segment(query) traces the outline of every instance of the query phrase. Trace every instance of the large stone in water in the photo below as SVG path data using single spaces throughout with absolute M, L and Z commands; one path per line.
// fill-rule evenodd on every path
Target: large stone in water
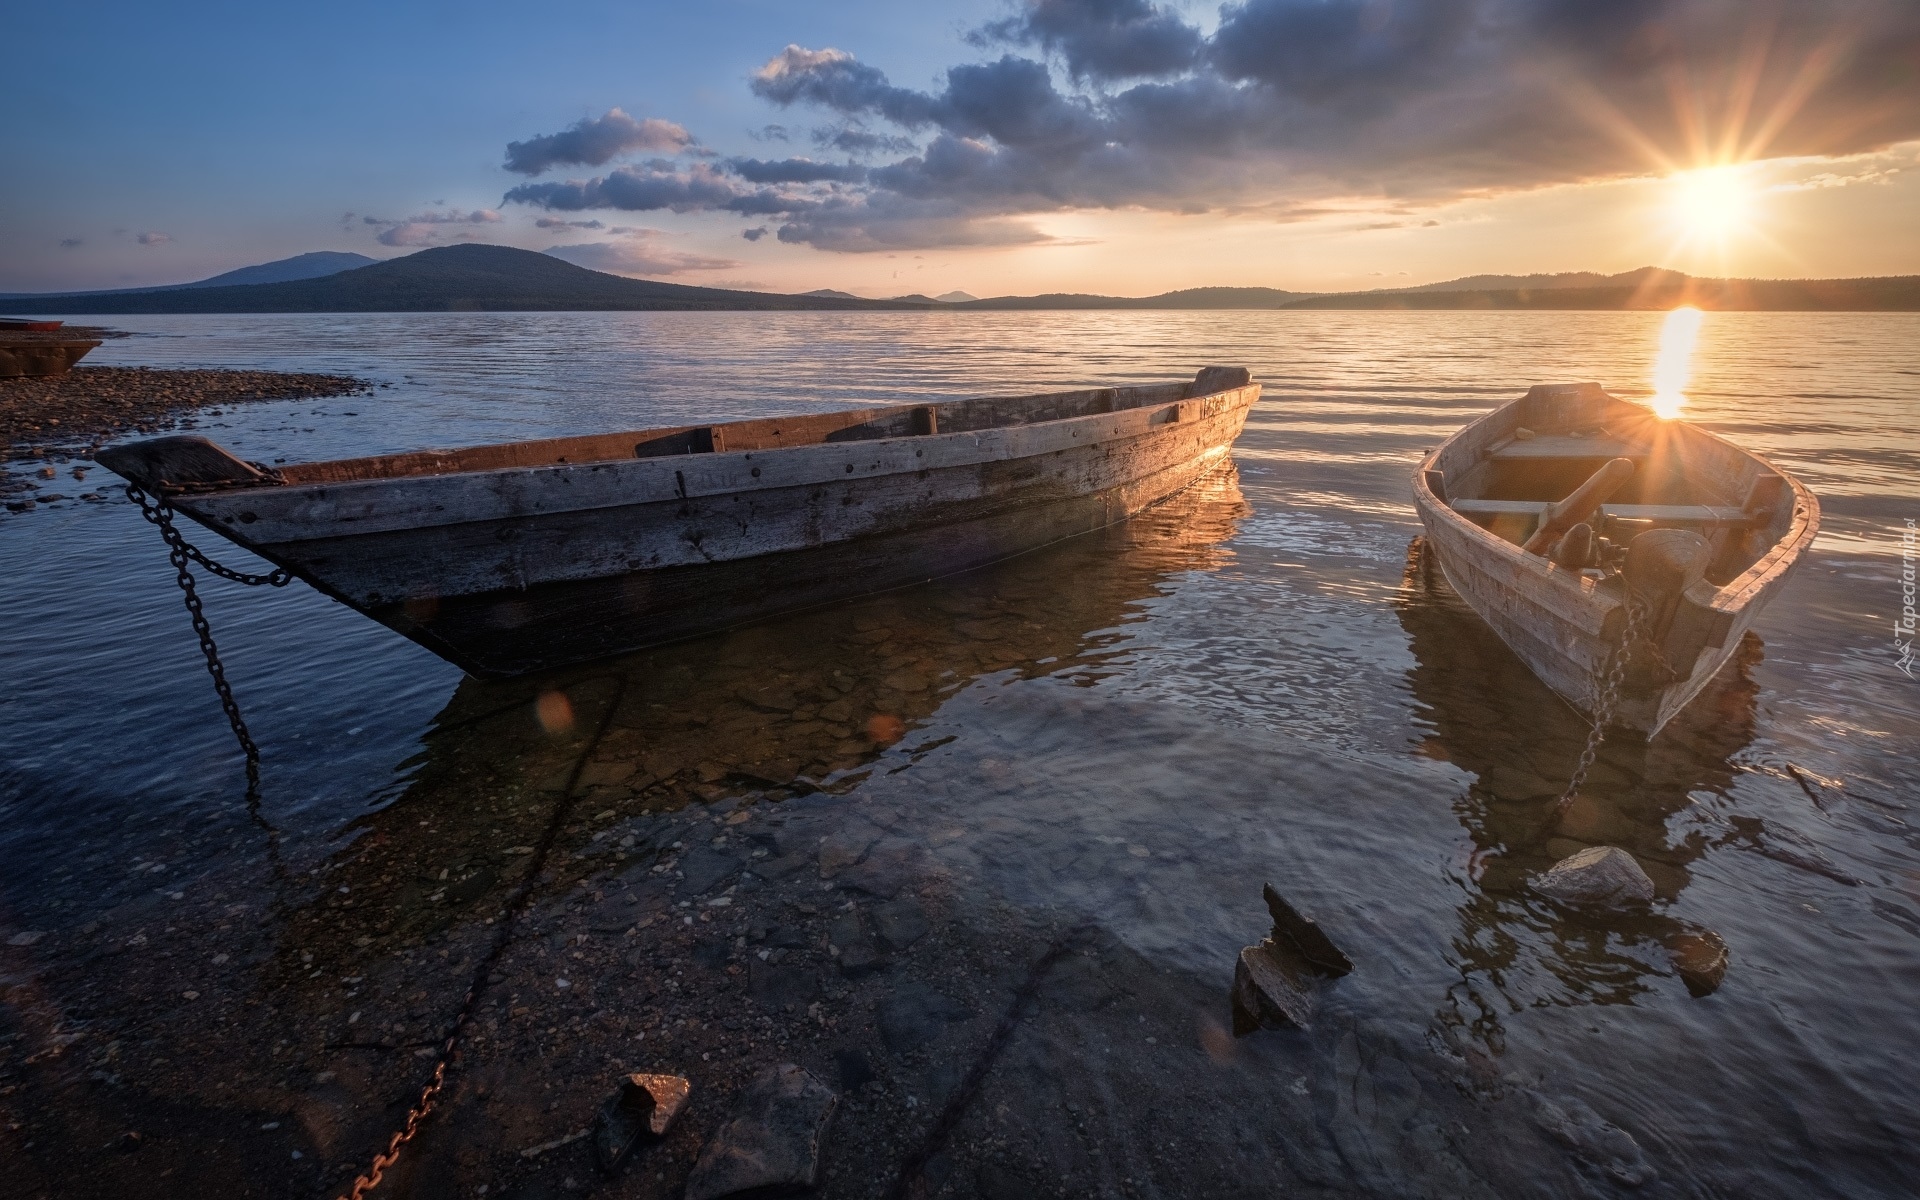
M 745 1195 L 779 1195 L 814 1188 L 819 1182 L 823 1141 L 837 1104 L 837 1095 L 804 1069 L 794 1064 L 782 1064 L 765 1070 L 751 1082 L 739 1097 L 733 1118 L 708 1140 L 687 1182 L 684 1200 L 714 1200 Z
M 1263 886 L 1263 895 L 1274 924 L 1272 940 L 1291 949 L 1319 974 L 1336 977 L 1345 976 L 1353 971 L 1353 963 L 1332 942 L 1326 933 L 1311 919 L 1300 913 L 1278 894 L 1271 884 Z
M 1728 965 L 1728 947 L 1718 934 L 1706 929 L 1689 929 L 1669 936 L 1665 943 L 1674 966 L 1692 996 L 1698 998 L 1713 994 L 1723 981 Z
M 1616 847 L 1595 846 L 1568 856 L 1531 883 L 1535 891 L 1552 899 L 1570 904 L 1612 905 L 1651 902 L 1655 893 L 1654 884 L 1630 854 Z
M 1260 1029 L 1309 1028 L 1314 1007 L 1313 975 L 1290 947 L 1277 945 L 1272 938 L 1245 948 L 1239 954 L 1231 996 L 1234 1034 L 1241 1037 Z

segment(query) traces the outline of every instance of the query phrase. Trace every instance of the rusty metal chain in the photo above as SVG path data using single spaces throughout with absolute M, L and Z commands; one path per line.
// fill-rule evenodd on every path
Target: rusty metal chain
M 1626 620 L 1619 644 L 1612 649 L 1597 675 L 1598 680 L 1592 714 L 1593 724 L 1566 789 L 1558 800 L 1556 813 L 1563 814 L 1571 805 L 1595 762 L 1614 714 L 1635 643 L 1639 638 L 1649 610 L 1645 604 L 1629 592 L 1626 607 Z
M 185 540 L 174 523 L 174 511 L 163 497 L 149 495 L 137 485 L 129 483 L 124 489 L 129 499 L 139 506 L 144 518 L 159 529 L 169 551 L 169 559 L 176 572 L 176 582 L 180 588 L 219 700 L 245 757 L 249 800 L 257 794 L 259 782 L 259 750 L 251 737 L 224 670 L 189 564 L 196 563 L 220 577 L 251 586 L 284 586 L 293 577 L 281 567 L 263 576 L 243 573 L 213 561 Z
M 423 1120 L 434 1110 L 462 1034 L 470 1023 L 478 999 L 487 986 L 493 968 L 510 944 L 519 917 L 524 911 L 559 835 L 579 797 L 576 793 L 583 770 L 604 737 L 625 695 L 625 680 L 615 675 L 613 695 L 576 759 L 565 786 L 519 882 L 507 896 L 494 923 L 494 935 L 486 953 L 481 956 L 439 1051 L 432 1075 L 408 1113 L 403 1126 L 392 1134 L 385 1150 L 375 1155 L 367 1172 L 356 1177 L 352 1189 L 338 1200 L 361 1200 L 381 1183 L 385 1170 L 397 1163 L 401 1148 L 417 1134 Z

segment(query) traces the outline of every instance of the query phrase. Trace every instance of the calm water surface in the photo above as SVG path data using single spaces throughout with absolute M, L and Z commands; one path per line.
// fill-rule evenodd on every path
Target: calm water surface
M 1587 799 L 1556 826 L 1549 811 L 1585 729 L 1453 600 L 1407 580 L 1409 468 L 1451 430 L 1536 381 L 1597 380 L 1629 398 L 1644 396 L 1660 322 L 1656 314 L 930 314 L 699 314 L 134 317 L 90 362 L 345 371 L 385 384 L 374 396 L 252 405 L 199 416 L 197 427 L 248 459 L 290 461 L 798 411 L 1187 377 L 1203 363 L 1246 364 L 1267 386 L 1225 473 L 1140 522 L 982 574 L 623 663 L 634 711 L 695 715 L 698 725 L 640 725 L 636 754 L 699 765 L 714 794 L 825 784 L 900 810 L 947 866 L 998 897 L 1089 917 L 1166 968 L 1226 985 L 1236 949 L 1262 934 L 1258 887 L 1267 879 L 1324 922 L 1361 967 L 1328 1002 L 1376 1047 L 1490 1063 L 1489 1079 L 1546 1081 L 1630 1132 L 1680 1195 L 1904 1195 L 1920 1172 L 1920 844 L 1911 825 L 1920 771 L 1920 686 L 1895 668 L 1901 534 L 1920 509 L 1920 316 L 1711 314 L 1703 331 L 1689 415 L 1803 477 L 1826 513 L 1818 546 L 1712 691 L 1652 746 L 1609 748 Z M 12 928 L 61 929 L 146 894 L 239 877 L 259 849 L 240 810 L 240 767 L 153 531 L 118 500 L 56 503 L 0 522 L 7 682 L 0 698 L 0 912 Z M 301 585 L 270 593 L 203 583 L 227 666 L 265 756 L 262 813 L 292 863 L 319 861 L 403 802 L 422 776 L 496 771 L 503 749 L 430 738 L 431 729 L 524 698 L 516 684 L 492 689 Z M 1523 880 L 1582 844 L 1631 848 L 1661 890 L 1651 915 L 1581 923 L 1528 896 Z M 804 695 L 821 683 L 899 720 L 907 735 L 878 751 L 830 722 L 765 720 L 768 680 Z M 1673 972 L 1666 945 L 1702 928 L 1725 938 L 1733 964 L 1719 992 L 1695 1000 Z M 1356 1184 L 1387 1192 L 1425 1170 L 1406 1155 L 1361 1150 L 1347 1157 Z M 1378 1148 L 1393 1115 L 1385 1099 L 1363 1106 Z

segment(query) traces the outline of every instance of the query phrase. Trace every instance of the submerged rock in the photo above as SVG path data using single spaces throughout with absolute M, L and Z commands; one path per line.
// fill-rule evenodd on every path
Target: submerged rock
M 739 1097 L 733 1118 L 708 1140 L 687 1182 L 684 1200 L 714 1200 L 746 1194 L 775 1195 L 813 1188 L 819 1182 L 822 1145 L 839 1098 L 803 1068 L 793 1064 L 782 1064 L 765 1070 L 751 1082 Z
M 1647 1161 L 1643 1152 L 1631 1135 L 1600 1116 L 1582 1101 L 1568 1096 L 1552 1097 L 1537 1094 L 1533 1097 L 1535 1121 L 1544 1133 L 1573 1153 L 1575 1157 L 1627 1187 L 1636 1188 L 1658 1180 L 1658 1173 Z
M 1578 852 L 1562 860 L 1531 882 L 1534 891 L 1563 903 L 1602 905 L 1652 901 L 1655 893 L 1653 882 L 1630 854 L 1616 847 L 1596 846 Z
M 592 1131 L 592 1145 L 596 1164 L 604 1172 L 611 1173 L 619 1169 L 640 1145 L 662 1138 L 685 1108 L 691 1089 L 690 1081 L 678 1075 L 631 1074 L 623 1081 L 618 1092 L 602 1105 Z
M 1272 940 L 1289 947 L 1318 973 L 1334 977 L 1345 976 L 1353 971 L 1353 962 L 1335 946 L 1326 933 L 1311 919 L 1300 913 L 1278 894 L 1271 884 L 1263 886 L 1263 896 L 1274 924 Z
M 1303 969 L 1298 957 L 1269 940 L 1243 948 L 1239 955 L 1231 992 L 1233 1027 L 1236 1036 L 1244 1036 L 1261 1028 L 1309 1028 L 1314 1005 L 1314 978 Z
M 973 1013 L 961 1002 L 920 983 L 906 983 L 876 1007 L 876 1023 L 883 1042 L 892 1054 L 901 1055 L 925 1048 L 938 1038 L 947 1025 L 970 1019 Z
M 1690 929 L 1671 935 L 1665 942 L 1673 965 L 1692 995 L 1697 998 L 1712 994 L 1722 984 L 1728 965 L 1728 947 L 1718 934 L 1706 929 Z
M 1268 883 L 1262 892 L 1274 925 L 1270 937 L 1241 950 L 1230 995 L 1235 1036 L 1244 1036 L 1261 1028 L 1309 1028 L 1320 978 L 1341 978 L 1352 971 L 1353 963 L 1315 922 L 1294 908 Z

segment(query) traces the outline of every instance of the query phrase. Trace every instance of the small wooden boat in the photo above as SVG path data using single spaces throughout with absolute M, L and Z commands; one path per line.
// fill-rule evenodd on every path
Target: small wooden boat
M 1424 460 L 1413 476 L 1413 493 L 1429 547 L 1451 585 L 1540 679 L 1584 714 L 1651 737 L 1707 685 L 1770 598 L 1780 589 L 1818 532 L 1819 504 L 1806 487 L 1757 456 L 1681 420 L 1665 420 L 1588 384 L 1540 387 L 1461 429 Z M 1630 640 L 1612 696 L 1604 685 L 1624 640 Z
M 65 322 L 58 320 L 39 320 L 20 318 L 0 318 L 0 332 L 16 331 L 51 332 L 59 330 Z
M 1243 368 L 1206 368 L 1190 382 L 812 414 L 266 468 L 246 463 L 201 437 L 168 437 L 103 450 L 96 460 L 207 527 L 479 676 L 500 676 L 661 644 L 769 616 L 964 571 L 1117 522 L 1182 489 L 1223 462 L 1261 388 Z
M 0 333 L 0 378 L 12 377 L 61 375 L 67 373 L 77 361 L 101 344 L 100 340 L 76 338 L 33 332 L 20 331 Z

